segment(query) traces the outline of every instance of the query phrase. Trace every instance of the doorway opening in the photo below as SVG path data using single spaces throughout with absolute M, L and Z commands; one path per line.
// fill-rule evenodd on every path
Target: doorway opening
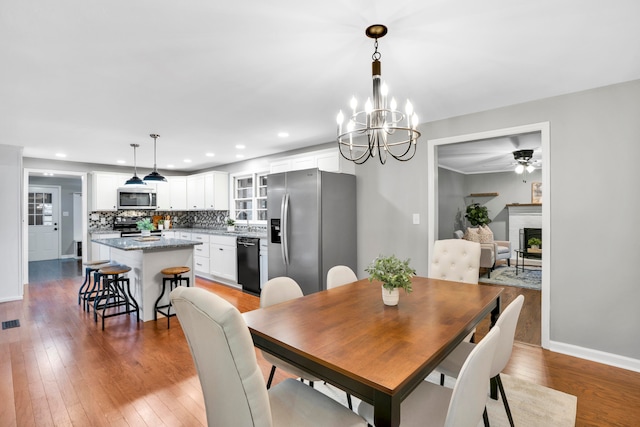
M 545 243 L 545 249 L 542 253 L 542 262 L 545 267 L 542 271 L 541 300 L 541 344 L 543 348 L 549 348 L 550 279 L 551 266 L 550 261 L 551 238 L 550 229 L 550 198 L 549 194 L 550 172 L 550 145 L 549 122 L 542 122 L 533 124 L 444 138 L 428 140 L 427 154 L 428 162 L 428 247 L 432 248 L 438 235 L 438 205 L 439 201 L 438 188 L 438 147 L 458 143 L 479 141 L 494 138 L 504 137 L 535 132 L 539 132 L 542 146 L 542 161 L 543 167 L 541 175 L 542 188 L 548 189 L 542 192 L 542 239 Z M 451 238 L 451 236 L 440 236 L 444 238 Z

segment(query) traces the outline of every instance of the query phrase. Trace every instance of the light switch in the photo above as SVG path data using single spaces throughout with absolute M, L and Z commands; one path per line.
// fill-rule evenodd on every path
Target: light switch
M 62 215 L 64 216 L 62 217 L 67 217 L 69 216 L 69 212 L 67 211 L 63 211 Z
M 421 214 L 415 213 L 413 215 L 413 224 L 416 225 L 420 224 L 420 215 Z
M 99 214 L 97 213 L 92 213 L 91 216 L 91 220 L 94 221 L 98 221 L 99 219 Z

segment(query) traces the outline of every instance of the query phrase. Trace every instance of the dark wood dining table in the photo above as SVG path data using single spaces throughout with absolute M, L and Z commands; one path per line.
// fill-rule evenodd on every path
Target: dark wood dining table
M 373 405 L 375 426 L 400 426 L 400 404 L 474 328 L 486 315 L 491 315 L 491 326 L 495 323 L 500 312 L 500 295 L 503 288 L 417 277 L 412 278 L 413 293 L 405 294 L 402 290 L 398 306 L 385 306 L 382 301 L 380 283 L 366 279 L 243 314 L 252 336 L 255 346 L 284 360 Z

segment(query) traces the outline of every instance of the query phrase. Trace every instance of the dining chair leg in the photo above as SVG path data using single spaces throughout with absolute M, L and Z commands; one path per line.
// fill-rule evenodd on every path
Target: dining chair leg
M 491 399 L 496 400 L 498 400 L 498 387 L 496 377 L 494 377 L 490 379 L 490 395 Z
M 351 396 L 348 392 L 347 395 L 347 400 L 349 409 L 353 410 L 353 408 Z
M 443 386 L 444 386 L 445 378 L 445 376 L 442 372 L 440 375 L 440 385 Z
M 484 426 L 486 427 L 490 427 L 490 425 L 487 410 L 485 405 L 485 408 L 483 414 L 483 418 Z
M 499 373 L 495 378 L 502 398 L 509 422 L 511 427 L 514 427 L 514 424 L 512 416 L 503 385 Z
M 269 389 L 271 385 L 276 369 L 276 366 L 272 365 L 269 377 L 267 383 L 266 388 Z

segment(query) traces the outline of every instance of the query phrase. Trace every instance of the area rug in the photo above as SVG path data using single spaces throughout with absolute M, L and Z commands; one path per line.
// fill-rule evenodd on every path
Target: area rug
M 577 397 L 510 376 L 501 373 L 502 380 L 516 426 L 529 426 L 533 427 L 542 426 L 552 426 L 556 427 L 575 426 L 577 402 Z M 510 426 L 501 399 L 495 400 L 487 398 L 487 409 L 491 427 L 497 427 Z M 346 396 L 345 392 L 330 385 L 316 382 L 313 387 L 340 402 L 346 406 Z M 426 379 L 435 383 L 439 383 L 439 374 L 432 374 Z M 360 400 L 352 396 L 354 412 L 356 411 Z M 447 378 L 446 386 L 453 387 L 453 379 Z M 478 426 L 483 426 L 482 421 Z
M 521 267 L 518 270 L 518 274 L 515 273 L 515 266 L 499 265 L 491 272 L 491 276 L 489 279 L 484 273 L 479 279 L 479 283 L 486 283 L 507 286 L 521 287 L 523 288 L 541 290 L 541 285 L 542 270 L 540 267 L 530 266 L 526 266 L 523 272 Z

